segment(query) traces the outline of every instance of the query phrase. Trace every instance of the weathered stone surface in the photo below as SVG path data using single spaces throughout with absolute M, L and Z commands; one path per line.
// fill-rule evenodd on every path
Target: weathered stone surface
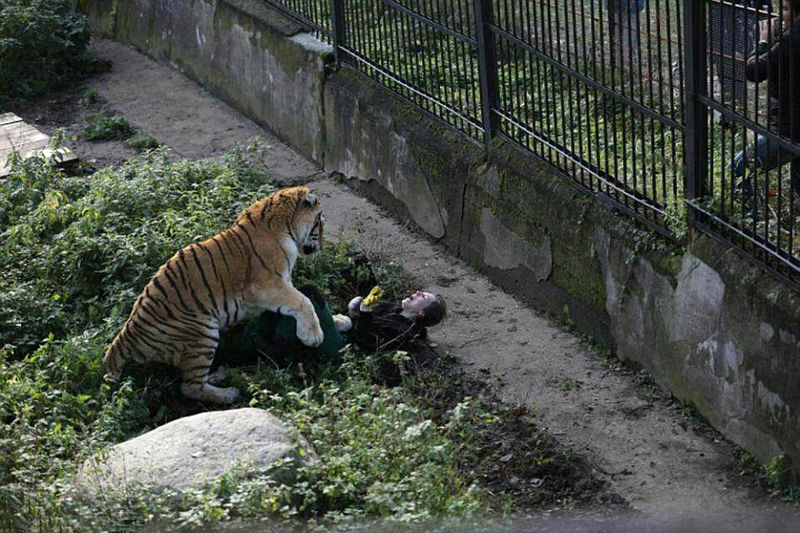
M 677 277 L 677 286 L 675 292 L 675 325 L 671 337 L 672 341 L 687 341 L 690 345 L 699 343 L 708 338 L 719 329 L 725 291 L 725 285 L 718 274 L 706 264 L 694 256 L 688 254 L 683 257 L 681 270 Z
M 391 110 L 366 103 L 360 99 L 360 95 L 348 91 L 342 86 L 338 91 L 329 94 L 330 105 L 326 106 L 326 135 L 333 148 L 326 151 L 325 166 L 327 170 L 338 172 L 350 179 L 354 178 L 365 181 L 375 181 L 394 198 L 405 206 L 412 220 L 427 233 L 437 239 L 444 237 L 445 233 L 444 221 L 426 175 L 422 170 L 416 150 L 411 148 L 406 137 L 397 133 Z M 334 147 L 347 147 L 338 150 Z
M 755 302 L 745 302 L 739 294 L 731 300 L 730 292 L 738 290 L 734 284 L 725 282 L 719 272 L 689 251 L 680 258 L 680 270 L 671 274 L 658 272 L 647 258 L 636 254 L 624 240 L 615 239 L 602 227 L 596 230 L 596 244 L 606 286 L 609 325 L 620 357 L 636 361 L 652 372 L 658 381 L 682 400 L 693 404 L 724 434 L 765 461 L 782 452 L 795 456 L 798 452 L 796 436 L 800 422 L 796 411 L 788 406 L 798 404 L 795 389 L 782 383 L 777 366 L 795 377 L 800 369 L 795 356 L 781 357 L 775 349 L 765 348 L 768 344 L 779 340 L 774 326 L 765 320 L 759 321 L 750 315 L 760 308 Z M 792 340 L 791 335 L 784 335 L 785 340 Z
M 523 240 L 496 219 L 488 208 L 483 208 L 480 228 L 486 240 L 484 251 L 484 262 L 489 266 L 505 270 L 510 270 L 524 265 L 534 274 L 536 281 L 542 281 L 547 279 L 552 271 L 552 263 L 551 244 L 548 236 L 544 235 L 542 239 L 543 244 L 539 247 L 535 247 Z
M 79 479 L 92 490 L 114 490 L 125 485 L 146 486 L 156 489 L 178 490 L 201 487 L 234 469 L 243 475 L 257 474 L 281 459 L 293 459 L 299 464 L 315 460 L 315 452 L 305 441 L 295 439 L 292 430 L 267 411 L 251 408 L 209 412 L 176 420 L 140 436 L 115 446 L 86 461 L 79 472 Z

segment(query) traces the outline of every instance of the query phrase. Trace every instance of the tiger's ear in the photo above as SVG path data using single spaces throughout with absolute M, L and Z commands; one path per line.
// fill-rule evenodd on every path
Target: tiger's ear
M 305 197 L 304 200 L 305 204 L 309 207 L 313 208 L 317 206 L 319 202 L 317 195 L 313 192 L 309 192 Z

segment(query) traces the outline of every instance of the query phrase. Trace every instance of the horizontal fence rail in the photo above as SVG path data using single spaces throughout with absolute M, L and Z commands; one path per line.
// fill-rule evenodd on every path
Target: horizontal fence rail
M 264 0 L 334 46 L 338 62 L 363 73 L 482 144 L 500 135 L 550 162 L 587 189 L 610 200 L 613 205 L 667 235 L 677 236 L 691 226 L 724 240 L 776 272 L 800 283 L 800 1 L 784 0 Z
M 682 105 L 681 30 L 675 20 L 678 4 L 664 1 L 592 0 L 495 0 L 492 30 L 497 44 L 501 94 L 496 111 L 501 118 L 500 129 L 503 134 L 551 162 L 591 190 L 603 193 L 627 208 L 660 226 L 666 225 L 667 210 L 683 200 L 679 177 L 682 173 Z

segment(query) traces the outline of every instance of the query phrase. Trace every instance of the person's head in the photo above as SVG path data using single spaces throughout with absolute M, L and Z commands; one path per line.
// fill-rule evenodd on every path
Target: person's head
M 788 24 L 800 20 L 800 0 L 783 0 L 781 10 L 781 16 L 784 22 Z
M 402 300 L 402 309 L 405 316 L 414 320 L 426 327 L 435 325 L 442 321 L 446 314 L 446 304 L 441 295 L 436 295 L 429 292 L 417 291 Z

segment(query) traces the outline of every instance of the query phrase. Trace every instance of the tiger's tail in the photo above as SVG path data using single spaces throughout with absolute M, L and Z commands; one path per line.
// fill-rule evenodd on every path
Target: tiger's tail
M 105 353 L 103 360 L 105 366 L 106 372 L 102 379 L 107 382 L 116 382 L 120 379 L 123 367 L 126 361 L 130 356 L 127 349 L 123 347 L 127 333 L 127 329 L 123 328 L 117 336 L 115 337 Z

